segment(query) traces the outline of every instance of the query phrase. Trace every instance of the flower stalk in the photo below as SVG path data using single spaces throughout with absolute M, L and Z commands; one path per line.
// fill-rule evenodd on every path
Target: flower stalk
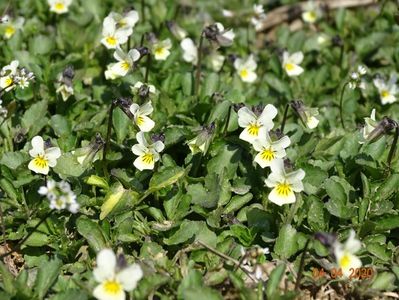
M 198 59 L 196 72 L 195 81 L 195 96 L 199 97 L 198 96 L 200 83 L 201 72 L 202 56 L 202 51 L 204 35 L 204 31 L 202 31 L 199 42 L 198 53 Z
M 396 122 L 394 138 L 388 155 L 387 162 L 389 168 L 391 167 L 391 163 L 395 153 L 398 140 L 399 134 L 399 127 L 397 123 Z
M 347 85 L 348 87 L 349 82 L 346 82 L 343 87 L 341 91 L 340 98 L 339 106 L 340 116 L 341 126 L 342 124 L 343 129 L 347 129 L 345 127 L 343 116 L 343 98 Z

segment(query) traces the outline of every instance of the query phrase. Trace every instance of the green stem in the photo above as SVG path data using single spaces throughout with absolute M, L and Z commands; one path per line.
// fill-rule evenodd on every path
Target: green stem
M 344 93 L 346 88 L 349 83 L 350 82 L 346 82 L 343 87 L 341 91 L 339 106 L 340 116 L 341 126 L 342 124 L 343 129 L 345 129 L 345 126 L 343 116 L 343 99 Z
M 6 253 L 1 255 L 0 258 L 1 259 L 2 259 L 7 256 L 20 249 L 24 242 L 28 241 L 27 240 L 38 228 L 53 212 L 55 210 L 52 210 L 46 214 L 34 227 L 32 231 L 28 233 L 28 235 L 19 242 L 14 249 L 13 249 Z
M 389 168 L 391 167 L 391 162 L 396 150 L 397 143 L 399 135 L 399 128 L 397 125 L 395 128 L 395 132 L 393 141 L 388 155 L 387 163 Z
M 141 8 L 142 20 L 144 24 L 146 20 L 145 15 L 145 0 L 141 0 Z
M 280 130 L 283 135 L 284 131 L 285 125 L 288 113 L 288 111 L 290 106 L 289 102 L 288 104 L 286 104 L 285 110 L 284 112 L 283 119 L 280 129 Z
M 305 261 L 305 258 L 308 246 L 310 242 L 310 238 L 308 238 L 304 247 L 302 254 L 298 271 L 298 273 L 295 285 L 295 291 L 298 291 L 300 286 L 300 282 L 303 274 L 304 265 Z
M 203 45 L 204 33 L 202 32 L 200 37 L 198 51 L 198 57 L 196 74 L 195 79 L 195 96 L 198 97 L 200 82 L 201 73 L 202 55 L 202 49 Z
M 145 74 L 144 83 L 148 83 L 149 71 L 149 70 L 151 66 L 151 54 L 149 53 L 147 57 L 146 65 Z
M 230 120 L 231 111 L 232 105 L 230 104 L 227 115 L 227 117 L 223 132 L 223 135 L 226 136 L 228 127 Z
M 108 179 L 109 175 L 107 167 L 107 161 L 106 157 L 110 142 L 112 127 L 113 110 L 114 110 L 116 104 L 116 100 L 113 100 L 110 108 L 109 111 L 108 121 L 107 130 L 106 140 L 104 146 L 102 164 L 103 162 L 103 168 L 104 174 Z

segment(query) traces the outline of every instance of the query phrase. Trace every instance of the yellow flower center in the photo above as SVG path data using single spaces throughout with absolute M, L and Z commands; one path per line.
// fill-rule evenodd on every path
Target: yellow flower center
M 248 133 L 253 136 L 258 136 L 259 132 L 259 130 L 261 126 L 256 123 L 252 124 L 251 123 L 248 127 Z
M 339 266 L 343 268 L 348 268 L 350 266 L 351 260 L 349 255 L 348 254 L 344 254 L 346 255 L 343 255 L 339 261 Z
M 294 64 L 290 63 L 286 63 L 285 65 L 285 69 L 288 71 L 290 71 L 294 70 L 295 66 Z
M 110 45 L 112 46 L 116 46 L 117 42 L 116 38 L 112 36 L 110 36 L 106 38 L 106 42 Z
M 11 77 L 7 77 L 5 80 L 5 84 L 7 84 L 4 86 L 8 87 L 12 85 L 13 83 L 13 79 Z
M 317 15 L 315 11 L 308 11 L 307 14 L 308 21 L 313 22 L 317 19 Z
M 144 118 L 142 116 L 138 116 L 136 119 L 136 123 L 139 127 L 140 126 L 144 123 Z
M 48 165 L 48 161 L 44 156 L 40 155 L 39 155 L 33 160 L 35 165 L 35 166 L 42 169 L 47 167 Z
M 381 93 L 381 97 L 384 98 L 389 96 L 391 94 L 386 90 L 382 90 Z
M 127 25 L 127 23 L 125 19 L 123 19 L 119 21 L 118 24 L 119 27 L 123 27 Z
M 123 70 L 127 71 L 127 69 L 128 71 L 130 67 L 130 63 L 126 61 L 122 62 L 121 66 Z
M 110 280 L 111 281 L 106 281 L 104 284 L 104 289 L 106 293 L 115 295 L 118 294 L 122 291 L 122 287 L 120 283 L 116 281 Z
M 291 185 L 285 182 L 277 184 L 276 189 L 278 195 L 283 197 L 287 197 L 288 195 L 292 193 Z
M 5 35 L 6 37 L 10 37 L 15 33 L 16 29 L 11 25 L 10 25 L 6 27 L 5 30 Z
M 242 69 L 239 73 L 240 77 L 245 78 L 247 78 L 249 74 L 247 70 L 248 69 Z
M 54 6 L 55 10 L 60 11 L 64 10 L 65 8 L 65 7 L 64 3 L 60 2 L 57 2 Z
M 154 53 L 155 51 L 155 55 L 158 56 L 164 56 L 165 54 L 165 48 L 163 47 L 156 47 Z
M 154 160 L 154 155 L 151 153 L 145 153 L 142 157 L 143 164 L 144 163 L 149 165 L 154 163 L 155 159 Z
M 274 152 L 270 146 L 268 149 L 264 149 L 261 153 L 261 156 L 262 160 L 271 161 L 275 158 Z

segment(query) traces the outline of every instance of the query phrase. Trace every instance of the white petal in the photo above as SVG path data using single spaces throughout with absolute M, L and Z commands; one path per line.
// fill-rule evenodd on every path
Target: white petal
M 306 124 L 309 129 L 313 129 L 316 128 L 319 122 L 319 120 L 313 116 L 309 116 L 311 117 L 307 118 Z
M 135 159 L 134 164 L 135 167 L 141 171 L 147 169 L 153 169 L 154 167 L 154 163 L 145 163 L 143 160 L 143 156 L 139 156 L 139 157 Z
M 255 114 L 252 111 L 246 107 L 243 107 L 237 112 L 238 116 L 238 123 L 240 127 L 246 127 L 250 124 L 254 122 L 256 122 L 257 118 Z
M 35 159 L 32 159 L 28 165 L 28 168 L 36 173 L 41 174 L 47 175 L 49 171 L 49 165 L 47 164 L 43 165 L 45 166 L 38 165 L 35 161 Z
M 117 46 L 113 55 L 116 60 L 119 61 L 125 61 L 127 58 L 127 56 L 122 49 L 118 46 L 118 48 Z
M 133 290 L 137 285 L 138 281 L 143 277 L 143 272 L 139 264 L 134 264 L 124 269 L 120 272 L 117 274 L 117 278 L 122 285 L 124 289 L 124 290 L 129 291 Z
M 274 160 L 270 160 L 272 161 L 262 159 L 261 151 L 260 153 L 258 153 L 255 157 L 255 159 L 253 160 L 259 164 L 261 168 L 269 167 L 272 164 L 270 163 Z
M 130 106 L 130 107 L 129 109 L 132 114 L 135 115 L 136 115 L 138 110 L 139 110 L 140 106 L 138 104 L 134 103 Z
M 136 120 L 136 124 L 142 132 L 148 132 L 152 130 L 155 125 L 155 122 L 148 117 L 144 115 L 139 115 L 134 119 Z
M 148 102 L 142 105 L 139 109 L 140 116 L 141 115 L 148 115 L 152 113 L 153 111 L 153 107 L 151 101 Z
M 242 59 L 238 58 L 236 60 L 235 58 L 234 65 L 235 69 L 239 70 L 240 69 L 244 66 L 244 63 Z
M 110 293 L 106 288 L 106 282 L 104 282 L 99 285 L 93 290 L 93 296 L 99 300 L 125 300 L 126 296 L 122 288 L 121 290 L 116 293 Z
M 299 182 L 303 180 L 305 176 L 305 171 L 301 169 L 299 169 L 295 171 L 288 174 L 286 174 L 287 181 L 292 184 L 296 182 Z
M 281 176 L 283 177 L 281 178 L 285 178 L 285 171 L 284 162 L 281 158 L 280 160 L 275 160 L 271 166 L 272 175 L 273 174 L 277 174 Z
M 32 148 L 29 152 L 29 154 L 33 157 L 35 157 L 40 154 L 41 156 L 44 152 L 44 142 L 41 136 L 35 136 L 32 140 L 31 142 Z
M 256 139 L 258 139 L 266 134 L 266 130 L 264 127 L 260 127 L 258 131 L 257 135 L 255 135 L 251 134 L 249 130 L 251 126 L 248 126 L 242 131 L 239 137 L 239 138 L 252 144 Z
M 347 240 L 344 245 L 345 250 L 349 251 L 349 252 L 354 254 L 355 253 L 361 249 L 361 242 L 357 239 L 356 238 L 356 234 L 354 230 L 352 229 L 351 228 L 349 236 Z
M 273 147 L 279 148 L 283 148 L 284 149 L 288 147 L 289 146 L 291 142 L 289 137 L 287 136 L 283 136 L 281 139 L 275 142 L 273 142 Z
M 286 72 L 288 76 L 297 76 L 303 73 L 304 69 L 301 67 L 295 64 L 286 64 L 285 67 Z M 291 67 L 286 67 L 289 66 Z
M 257 64 L 255 60 L 254 61 L 254 56 L 252 55 L 250 55 L 247 60 L 245 64 L 248 69 L 253 71 L 257 68 Z
M 149 151 L 148 148 L 140 144 L 136 144 L 132 146 L 132 151 L 135 155 L 140 156 L 144 154 Z
M 144 134 L 145 133 L 141 131 L 136 134 L 136 139 L 140 145 L 142 145 L 146 147 L 148 146 L 148 144 Z
M 102 35 L 106 37 L 107 36 L 111 36 L 114 34 L 116 26 L 115 22 L 113 18 L 109 16 L 107 16 L 103 21 L 103 26 Z
M 255 72 L 248 70 L 246 70 L 245 75 L 245 77 L 242 72 L 240 72 L 240 76 L 242 80 L 242 81 L 250 83 L 254 82 L 257 78 L 257 74 Z
M 131 49 L 128 53 L 128 55 L 132 61 L 136 61 L 140 59 L 140 55 L 141 56 L 139 51 L 135 49 Z
M 53 147 L 46 149 L 45 152 L 46 157 L 50 160 L 54 160 L 58 159 L 61 155 L 61 151 L 59 147 Z
M 272 120 L 275 118 L 278 112 L 275 106 L 271 104 L 267 104 L 264 109 L 262 113 L 258 118 L 259 122 L 263 124 L 267 131 L 271 130 L 273 128 L 274 124 Z
M 164 143 L 162 141 L 158 141 L 154 143 L 153 146 L 156 152 L 158 152 L 158 153 L 163 151 L 165 147 Z
M 97 282 L 102 282 L 106 280 L 110 280 L 114 278 L 115 274 L 116 261 L 116 257 L 114 253 L 111 249 L 102 249 L 97 255 L 96 261 L 97 265 L 95 269 L 94 267 L 93 273 L 94 277 Z
M 294 64 L 301 64 L 304 58 L 304 56 L 302 52 L 300 51 L 298 52 L 293 53 L 290 57 L 291 62 Z
M 271 172 L 273 173 L 270 173 L 267 179 L 265 179 L 265 182 L 266 186 L 271 188 L 276 186 L 279 182 L 283 182 L 285 179 L 285 177 L 280 174 Z M 277 160 L 273 160 L 270 166 L 272 166 L 275 162 Z
M 293 203 L 297 200 L 296 199 L 294 192 L 289 193 L 287 196 L 282 196 L 278 195 L 276 188 L 272 188 L 274 189 L 269 193 L 268 198 L 270 201 L 280 206 L 287 204 Z
M 125 76 L 128 72 L 130 70 L 131 66 L 128 61 L 120 61 L 122 62 L 118 62 L 114 64 L 113 64 L 110 70 L 111 72 L 117 76 L 121 77 Z

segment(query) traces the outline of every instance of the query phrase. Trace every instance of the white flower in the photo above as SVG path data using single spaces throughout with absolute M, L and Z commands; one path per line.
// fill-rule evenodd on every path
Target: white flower
M 208 57 L 209 57 L 209 61 L 212 68 L 215 72 L 219 72 L 222 67 L 225 60 L 225 56 L 220 54 L 216 51 L 211 51 L 211 52 Z
M 102 34 L 103 36 L 101 43 L 108 49 L 114 49 L 118 47 L 118 46 L 127 42 L 128 38 L 132 33 L 133 32 L 131 28 L 125 28 L 117 29 L 117 24 L 113 18 L 111 17 L 113 16 L 108 16 L 104 19 L 103 24 Z
M 171 40 L 169 38 L 162 41 L 158 41 L 153 44 L 152 47 L 153 52 L 156 60 L 166 60 L 166 59 L 170 54 L 170 50 L 172 46 Z
M 365 122 L 365 124 L 363 128 L 362 129 L 362 140 L 358 142 L 361 144 L 365 143 L 365 142 L 368 138 L 371 132 L 378 126 L 378 122 L 376 120 L 375 116 L 376 110 L 374 109 L 372 109 L 371 116 L 369 117 L 364 118 Z
M 304 189 L 302 181 L 305 176 L 305 172 L 301 169 L 290 173 L 286 173 L 284 166 L 284 161 L 280 159 L 275 159 L 271 165 L 271 172 L 265 182 L 268 187 L 273 188 L 271 192 L 269 193 L 268 198 L 270 201 L 280 206 L 287 204 L 294 203 L 296 200 L 295 192 L 300 192 Z
M 117 29 L 127 29 L 131 30 L 139 20 L 139 15 L 137 11 L 133 10 L 132 10 L 122 15 L 118 13 L 112 12 L 109 15 L 114 21 L 116 23 Z
M 235 13 L 233 11 L 225 9 L 222 9 L 222 13 L 223 17 L 227 18 L 231 18 L 235 16 Z
M 222 46 L 226 47 L 232 45 L 235 35 L 232 29 L 228 30 L 225 30 L 223 25 L 220 23 L 215 23 L 215 25 L 218 31 L 218 33 L 216 36 L 217 41 L 220 46 Z
M 19 62 L 18 60 L 14 60 L 8 65 L 3 67 L 0 73 L 0 89 L 4 89 L 5 91 L 9 91 L 15 87 L 14 77 L 15 77 L 18 71 Z
M 318 120 L 315 116 L 319 115 L 318 109 L 316 108 L 305 108 L 303 112 L 306 126 L 310 129 L 313 129 L 317 127 L 319 123 L 319 118 Z
M 200 152 L 205 153 L 207 149 L 206 148 L 207 144 L 205 138 L 203 141 L 199 141 L 198 136 L 187 142 L 187 144 L 192 154 L 195 154 Z M 198 144 L 199 142 L 199 146 Z
M 362 264 L 361 260 L 354 254 L 361 249 L 361 242 L 355 238 L 355 231 L 352 229 L 346 242 L 343 244 L 337 241 L 333 246 L 334 250 L 334 255 L 336 259 L 336 262 L 338 266 L 342 271 L 343 276 L 348 277 L 352 274 L 352 269 L 361 268 Z
M 290 55 L 287 51 L 284 51 L 283 56 L 283 61 L 282 65 L 288 76 L 297 76 L 303 73 L 304 69 L 298 65 L 303 61 L 304 57 L 302 51 L 296 52 Z
M 50 208 L 52 209 L 61 210 L 66 208 L 72 213 L 77 213 L 79 209 L 80 205 L 76 201 L 76 197 L 75 193 L 71 189 L 69 183 L 65 181 L 58 182 L 58 183 L 51 179 L 47 179 L 47 186 L 41 186 L 38 191 L 39 194 L 47 197 L 50 202 Z
M 67 101 L 68 98 L 72 95 L 74 95 L 74 90 L 72 86 L 69 86 L 65 84 L 62 84 L 57 88 L 56 93 L 61 93 L 61 94 L 63 101 Z
M 365 89 L 366 84 L 362 78 L 367 72 L 366 68 L 364 66 L 360 65 L 359 65 L 357 69 L 357 71 L 355 71 L 350 74 L 350 78 L 349 83 L 348 85 L 350 89 L 357 89 L 355 88 Z
M 253 112 L 246 107 L 242 107 L 238 112 L 238 125 L 243 128 L 245 128 L 241 133 L 239 137 L 241 139 L 251 143 L 255 140 L 265 135 L 268 131 L 272 129 L 274 125 L 273 120 L 277 114 L 277 109 L 273 105 L 269 104 L 265 106 L 263 111 L 259 117 Z
M 22 89 L 29 87 L 30 81 L 33 81 L 35 77 L 33 73 L 28 71 L 24 68 L 21 68 L 16 74 L 14 77 L 14 82 Z
M 62 14 L 68 12 L 69 7 L 72 2 L 72 0 L 47 0 L 48 3 L 50 7 L 50 11 L 54 12 L 58 14 Z
M 6 39 L 10 39 L 16 32 L 18 30 L 22 29 L 25 19 L 22 17 L 18 17 L 14 20 L 13 20 L 10 18 L 9 18 L 7 23 L 0 26 L 4 29 L 4 38 Z
M 152 94 L 156 94 L 156 89 L 154 85 L 148 84 L 144 84 L 143 82 L 139 81 L 135 83 L 134 86 L 131 86 L 131 90 L 135 93 L 140 90 L 140 88 L 144 85 L 148 87 L 148 92 Z
M 255 30 L 259 30 L 261 29 L 265 19 L 267 18 L 266 14 L 264 13 L 264 9 L 262 5 L 258 4 L 254 4 L 253 7 L 254 15 L 251 19 L 252 26 L 253 24 L 255 28 Z
M 284 158 L 286 155 L 285 147 L 286 149 L 290 144 L 290 140 L 288 136 L 285 136 L 280 139 L 276 141 L 272 141 L 267 131 L 266 134 L 253 142 L 253 147 L 258 153 L 255 158 L 254 161 L 258 163 L 262 168 L 270 167 L 273 161 Z
M 139 127 L 140 130 L 144 132 L 148 132 L 155 126 L 155 122 L 148 117 L 153 111 L 153 109 L 151 101 L 150 101 L 140 106 L 138 104 L 134 103 L 130 106 L 130 110 L 134 117 L 135 124 Z
M 197 65 L 198 57 L 198 50 L 194 43 L 192 39 L 188 38 L 184 38 L 180 43 L 180 45 L 183 51 L 183 60 L 187 62 L 194 64 L 192 65 Z
M 118 62 L 111 65 L 110 64 L 108 68 L 105 72 L 105 75 L 106 79 L 111 79 L 111 80 L 116 78 L 125 76 L 129 71 L 129 70 L 133 69 L 134 63 L 134 62 L 139 60 L 140 58 L 140 53 L 139 51 L 135 49 L 131 49 L 128 53 L 126 53 L 118 46 L 115 51 L 114 53 L 114 57 Z
M 317 5 L 313 2 L 315 1 L 310 0 L 306 5 L 303 12 L 302 13 L 302 19 L 307 23 L 315 23 L 320 16 L 321 12 Z
M 123 300 L 126 298 L 125 291 L 131 291 L 136 288 L 138 282 L 143 276 L 143 272 L 140 266 L 136 264 L 121 268 L 118 264 L 117 259 L 114 253 L 111 249 L 102 249 L 97 255 L 96 262 L 97 266 L 94 268 L 93 273 L 95 280 L 100 283 L 93 291 L 93 296 L 100 300 Z
M 49 171 L 49 167 L 55 167 L 58 159 L 61 155 L 60 148 L 56 147 L 45 148 L 43 139 L 39 136 L 36 136 L 31 140 L 32 148 L 29 152 L 30 156 L 33 157 L 28 166 L 28 168 L 36 173 L 47 175 Z
M 237 58 L 234 62 L 234 66 L 236 70 L 242 81 L 246 82 L 251 83 L 255 81 L 257 77 L 257 75 L 254 71 L 256 70 L 257 66 L 257 64 L 254 59 L 253 55 L 250 55 L 245 61 L 239 58 Z
M 161 141 L 157 141 L 152 144 L 148 144 L 144 136 L 144 132 L 139 132 L 135 135 L 138 142 L 139 143 L 132 146 L 132 152 L 139 157 L 134 160 L 134 166 L 141 171 L 145 169 L 153 169 L 155 164 L 160 158 L 159 152 L 162 152 L 165 146 Z
M 397 77 L 395 75 L 391 75 L 390 80 L 387 82 L 379 78 L 374 79 L 373 82 L 375 86 L 378 90 L 380 97 L 382 105 L 389 104 L 396 102 L 396 95 L 398 91 L 398 88 L 396 84 Z

